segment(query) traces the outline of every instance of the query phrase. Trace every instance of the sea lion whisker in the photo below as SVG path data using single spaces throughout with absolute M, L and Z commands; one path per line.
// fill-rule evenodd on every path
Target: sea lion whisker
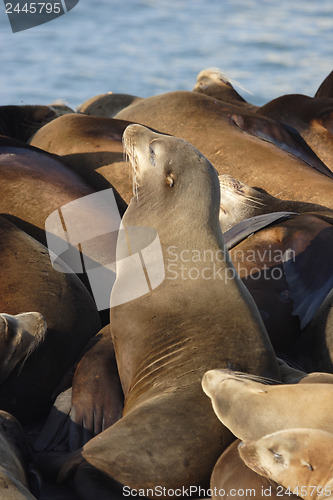
M 247 205 L 249 204 L 249 202 L 259 206 L 259 205 L 264 206 L 265 204 L 259 201 L 259 199 L 255 197 L 253 197 L 249 195 L 245 195 L 244 193 L 237 191 L 237 193 L 231 190 L 229 191 L 228 189 L 224 189 L 224 190 L 221 194 L 221 198 L 223 197 L 226 191 L 228 195 L 236 200 L 240 203 Z M 223 206 L 223 198 L 222 201 L 221 206 Z
M 254 94 L 245 88 L 238 82 L 228 77 L 226 73 L 224 71 L 217 67 L 213 67 L 211 68 L 207 68 L 207 69 L 200 72 L 197 78 L 199 79 L 202 76 L 206 73 L 209 72 L 212 79 L 218 82 L 220 80 L 225 83 L 230 83 L 230 84 L 238 87 L 242 90 L 246 92 L 251 95 L 253 95 Z
M 263 205 L 266 205 L 258 200 L 260 199 L 251 196 L 249 195 L 245 195 L 242 193 L 236 193 L 241 195 L 243 199 L 240 199 L 241 202 L 246 204 L 247 202 L 248 201 L 257 205 L 265 206 Z M 233 193 L 232 195 L 235 197 L 236 197 Z
M 225 371 L 229 373 L 236 378 L 244 379 L 259 382 L 268 385 L 276 385 L 281 383 L 281 382 L 275 379 L 267 377 L 236 371 L 225 370 L 221 370 L 221 371 Z
M 230 189 L 226 186 L 223 187 L 223 192 L 221 189 L 221 196 L 223 196 L 225 192 L 234 198 L 236 198 L 240 197 L 240 201 L 245 203 L 245 201 L 241 199 L 242 197 L 246 200 L 250 201 L 259 205 L 264 205 L 264 203 L 260 201 L 257 197 L 249 195 L 245 195 L 244 192 L 243 192 L 238 189 L 236 191 L 232 189 Z
M 247 189 L 247 186 L 239 180 L 235 179 L 228 175 L 219 175 L 220 191 L 222 201 L 226 194 L 233 198 L 238 202 L 244 203 L 251 202 L 255 204 L 264 206 L 265 204 L 260 201 L 259 197 L 253 196 L 245 193 L 244 188 Z

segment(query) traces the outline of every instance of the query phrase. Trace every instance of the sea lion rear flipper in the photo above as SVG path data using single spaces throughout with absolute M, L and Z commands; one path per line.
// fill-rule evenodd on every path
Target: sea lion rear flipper
M 284 252 L 286 257 L 283 263 L 284 270 L 290 291 L 290 295 L 293 301 L 293 315 L 299 316 L 302 330 L 303 330 L 312 319 L 325 298 L 333 287 L 333 226 L 321 230 L 313 240 L 309 244 L 304 251 L 296 255 L 291 247 Z
M 243 115 L 233 114 L 230 118 L 231 122 L 244 131 L 263 140 L 270 142 L 289 153 L 302 160 L 315 169 L 333 179 L 333 173 L 320 159 L 298 132 L 297 130 L 290 126 L 266 117 L 262 117 L 258 115 Z

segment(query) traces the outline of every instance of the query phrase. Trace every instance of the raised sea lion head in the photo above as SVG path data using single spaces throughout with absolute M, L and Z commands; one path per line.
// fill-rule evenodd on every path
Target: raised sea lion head
M 187 218 L 197 225 L 208 224 L 218 226 L 219 203 L 220 199 L 218 176 L 216 171 L 212 165 L 196 148 L 186 141 L 178 138 L 153 132 L 148 128 L 135 124 L 127 127 L 124 133 L 123 140 L 125 150 L 131 162 L 133 175 L 133 197 L 131 203 L 135 203 L 136 208 L 143 207 L 148 208 L 151 214 L 163 206 L 163 216 L 160 220 L 173 218 L 175 225 L 180 217 L 184 226 L 184 219 Z
M 19 362 L 28 357 L 43 339 L 46 333 L 47 326 L 44 318 L 39 312 L 29 312 L 16 315 L 4 314 L 0 314 L 0 378 L 0 382 L 3 382 Z

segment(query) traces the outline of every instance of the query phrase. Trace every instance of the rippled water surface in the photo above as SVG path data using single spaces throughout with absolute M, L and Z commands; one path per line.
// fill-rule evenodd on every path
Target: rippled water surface
M 302 0 L 274 2 L 270 0 L 122 0 L 80 0 L 79 4 L 67 14 L 39 27 L 12 34 L 2 1 L 0 7 L 1 79 L 1 104 L 48 103 L 61 98 L 74 107 L 93 95 L 110 91 L 145 96 L 181 89 L 192 89 L 199 71 L 207 67 L 219 67 L 231 78 L 237 81 L 253 95 L 238 90 L 244 97 L 255 104 L 261 104 L 284 93 L 303 93 L 312 96 L 322 81 L 333 68 L 333 0 Z

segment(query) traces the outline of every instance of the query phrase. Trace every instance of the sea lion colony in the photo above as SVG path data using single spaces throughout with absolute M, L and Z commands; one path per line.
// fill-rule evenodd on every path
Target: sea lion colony
M 13 498 L 113 499 L 134 496 L 175 498 L 204 496 L 245 498 L 290 495 L 308 498 L 311 476 L 294 477 L 304 459 L 308 466 L 313 447 L 315 470 L 314 498 L 333 495 L 327 462 L 332 461 L 330 443 L 333 426 L 329 404 L 333 369 L 333 272 L 332 73 L 320 86 L 315 96 L 282 96 L 259 108 L 245 101 L 218 70 L 202 71 L 192 92 L 180 91 L 147 98 L 108 93 L 90 99 L 75 111 L 65 106 L 4 106 L 0 108 L 1 245 L 1 358 L 0 408 L 20 421 L 30 442 L 30 453 L 42 481 L 30 481 L 28 459 L 13 467 L 13 459 L 21 454 L 20 447 L 1 450 L 4 489 L 10 484 Z M 264 443 L 283 430 L 282 452 L 267 452 Z M 286 464 L 283 475 L 264 457 Z M 4 443 L 12 438 L 12 429 L 1 426 Z M 311 429 L 319 432 L 321 449 L 313 437 Z

